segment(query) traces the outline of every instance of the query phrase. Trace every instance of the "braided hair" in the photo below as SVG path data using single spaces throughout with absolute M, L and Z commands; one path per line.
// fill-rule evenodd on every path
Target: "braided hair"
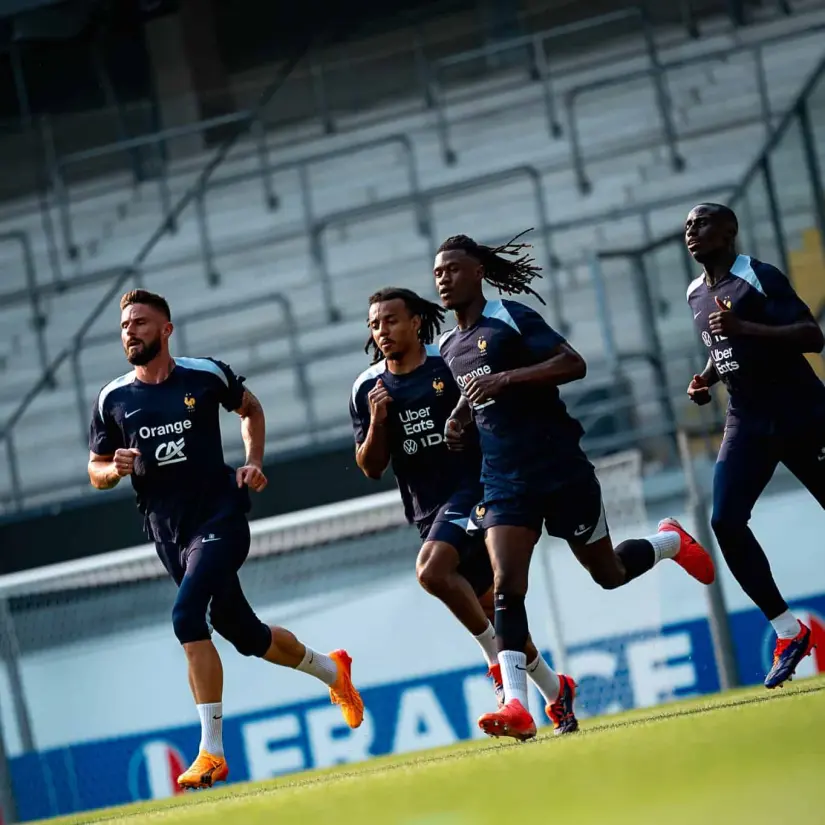
M 405 288 L 387 287 L 371 295 L 368 302 L 370 307 L 376 303 L 399 299 L 403 301 L 410 315 L 419 317 L 422 321 L 417 335 L 422 344 L 431 344 L 440 333 L 445 316 L 445 310 L 440 306 L 421 297 L 413 291 Z M 365 352 L 372 355 L 371 364 L 376 364 L 385 357 L 376 344 L 371 334 L 364 347 Z
M 494 248 L 479 244 L 467 235 L 459 235 L 448 238 L 440 245 L 438 252 L 460 250 L 477 259 L 484 269 L 484 280 L 500 292 L 510 295 L 519 294 L 531 294 L 543 304 L 546 302 L 529 285 L 537 277 L 542 277 L 540 273 L 541 267 L 537 266 L 533 257 L 521 250 L 532 248 L 531 244 L 515 242 L 532 229 L 520 233 L 506 243 Z M 515 260 L 509 260 L 503 256 L 514 256 Z

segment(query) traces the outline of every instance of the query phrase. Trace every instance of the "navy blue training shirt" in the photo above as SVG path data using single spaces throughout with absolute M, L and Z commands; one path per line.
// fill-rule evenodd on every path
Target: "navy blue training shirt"
M 443 437 L 447 419 L 459 401 L 460 393 L 436 346 L 428 344 L 426 361 L 412 372 L 402 375 L 391 374 L 383 360 L 364 371 L 354 383 L 350 401 L 350 409 L 355 441 L 359 445 L 365 441 L 371 420 L 368 395 L 380 378 L 392 399 L 387 416 L 391 463 L 401 495 L 408 523 L 419 523 L 431 517 L 461 486 L 479 484 L 481 458 L 477 442 L 472 438 L 463 451 L 449 451 Z
M 549 492 L 592 471 L 592 467 L 580 447 L 583 428 L 568 412 L 557 387 L 549 385 L 535 386 L 510 386 L 496 398 L 473 406 L 483 457 L 482 479 L 487 487 L 486 495 L 533 495 Z M 507 300 L 495 300 L 486 302 L 481 318 L 471 327 L 462 331 L 457 327 L 443 334 L 440 340 L 440 352 L 462 390 L 470 377 L 503 372 L 534 365 L 548 359 L 565 339 L 548 325 L 539 313 L 524 304 Z
M 707 284 L 704 274 L 690 284 L 686 295 L 696 325 L 719 377 L 729 392 L 729 409 L 734 414 L 792 424 L 807 418 L 825 416 L 825 388 L 803 354 L 786 344 L 765 338 L 742 336 L 732 338 L 711 334 L 708 320 L 711 313 L 719 311 L 715 298 L 744 320 L 770 326 L 782 326 L 812 319 L 811 311 L 798 296 L 786 276 L 775 267 L 745 255 L 739 255 L 728 274 L 712 287 Z
M 210 358 L 174 358 L 175 366 L 167 379 L 158 384 L 147 384 L 138 380 L 134 371 L 115 379 L 100 391 L 94 407 L 90 429 L 89 449 L 97 455 L 112 456 L 118 448 L 137 448 L 140 452 L 131 478 L 139 510 L 145 515 L 147 532 L 158 542 L 188 542 L 201 524 L 224 512 L 228 515 L 248 512 L 250 505 L 248 491 L 237 487 L 234 470 L 225 463 L 219 421 L 220 406 L 231 412 L 241 407 L 244 391 L 244 376 L 236 376 L 228 365 Z

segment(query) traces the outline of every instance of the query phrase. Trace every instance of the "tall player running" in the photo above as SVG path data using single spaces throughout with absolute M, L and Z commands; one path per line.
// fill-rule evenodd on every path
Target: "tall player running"
M 441 600 L 479 643 L 500 697 L 502 692 L 495 631 L 478 597 L 489 605 L 489 592 L 493 582 L 492 569 L 480 530 L 472 538 L 465 529 L 483 492 L 480 481 L 481 458 L 475 433 L 459 442 L 460 451 L 448 451 L 443 434 L 447 420 L 461 394 L 432 341 L 440 331 L 444 310 L 407 289 L 386 288 L 370 296 L 368 322 L 370 333 L 365 350 L 373 355 L 373 363 L 354 383 L 350 404 L 358 465 L 368 477 L 378 479 L 391 463 L 409 522 L 417 525 L 423 544 L 417 560 L 417 576 L 424 589 Z M 555 675 L 526 636 L 524 653 L 527 672 L 546 700 L 546 712 L 558 734 L 574 732 L 579 727 L 573 711 L 574 686 L 569 677 Z
M 363 703 L 350 678 L 351 660 L 343 649 L 326 656 L 305 646 L 284 628 L 266 626 L 252 610 L 241 589 L 238 573 L 250 550 L 250 533 L 246 515 L 250 508 L 248 488 L 260 492 L 268 483 L 262 471 L 266 421 L 260 403 L 225 363 L 208 358 L 171 358 L 168 341 L 173 331 L 168 303 L 159 295 L 136 289 L 121 298 L 121 337 L 126 356 L 135 369 L 107 384 L 99 393 L 91 419 L 89 475 L 93 487 L 104 490 L 113 488 L 129 475 L 148 534 L 154 539 L 159 557 L 179 588 L 172 612 L 173 629 L 188 659 L 189 682 L 201 721 L 201 739 L 197 759 L 177 780 L 182 788 L 204 788 L 226 779 L 229 771 L 222 744 L 223 667 L 209 634 L 207 611 L 213 628 L 242 654 L 306 672 L 328 685 L 332 702 L 338 704 L 349 727 L 359 727 L 363 717 Z M 219 407 L 238 413 L 246 452 L 245 465 L 234 471 L 224 463 L 219 418 Z
M 484 281 L 509 294 L 535 294 L 529 285 L 538 272 L 530 257 L 519 254 L 525 245 L 512 241 L 493 250 L 462 235 L 447 239 L 440 247 L 434 265 L 435 281 L 444 306 L 455 311 L 457 327 L 440 337 L 440 350 L 464 396 L 451 421 L 451 440 L 466 425 L 471 406 L 483 451 L 484 511 L 483 524 L 494 571 L 495 626 L 506 701 L 502 708 L 479 719 L 479 727 L 491 736 L 534 737 L 536 726 L 527 709 L 523 646 L 528 633 L 525 599 L 531 555 L 544 526 L 549 534 L 565 540 L 596 582 L 607 590 L 620 587 L 649 570 L 661 559 L 672 559 L 705 585 L 713 581 L 714 571 L 710 556 L 672 518 L 661 521 L 657 535 L 623 542 L 615 549 L 610 538 L 598 480 L 579 443 L 584 430 L 569 414 L 559 395 L 558 386 L 584 377 L 587 368 L 582 357 L 530 307 L 508 300 L 487 301 L 481 288 Z
M 710 387 L 722 380 L 729 393 L 725 432 L 715 468 L 712 526 L 725 559 L 736 580 L 769 621 L 777 634 L 773 664 L 763 683 L 773 689 L 791 678 L 800 661 L 812 651 L 812 631 L 794 616 L 775 584 L 767 557 L 748 526 L 752 509 L 781 461 L 825 508 L 825 388 L 802 353 L 820 353 L 825 343 L 821 329 L 784 274 L 773 266 L 736 252 L 737 216 L 727 206 L 703 203 L 689 212 L 684 235 L 689 251 L 705 272 L 690 284 L 687 295 L 697 329 L 710 353 L 704 372 L 694 376 L 687 391 L 691 399 L 699 405 L 710 402 Z

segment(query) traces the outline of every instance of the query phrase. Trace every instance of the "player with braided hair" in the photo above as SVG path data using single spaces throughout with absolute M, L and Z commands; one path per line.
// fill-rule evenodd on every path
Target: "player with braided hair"
M 418 580 L 425 590 L 442 601 L 480 644 L 498 695 L 503 695 L 494 628 L 491 623 L 493 573 L 481 530 L 470 527 L 471 517 L 483 491 L 480 481 L 481 455 L 476 438 L 466 438 L 461 451 L 449 451 L 443 434 L 447 420 L 461 395 L 433 340 L 440 332 L 446 310 L 407 289 L 386 287 L 369 297 L 368 325 L 371 332 L 364 350 L 373 356 L 372 365 L 355 380 L 350 403 L 358 466 L 368 477 L 378 479 L 391 464 L 403 500 L 407 520 L 417 526 L 423 543 L 416 564 Z M 554 703 L 559 691 L 558 678 L 526 638 L 525 657 L 528 674 L 549 703 Z
M 494 616 L 506 705 L 478 719 L 480 728 L 490 735 L 528 739 L 536 734 L 536 726 L 527 708 L 524 645 L 529 632 L 525 606 L 530 558 L 544 526 L 549 534 L 567 541 L 575 555 L 597 583 L 608 590 L 623 586 L 668 557 L 705 585 L 714 580 L 714 566 L 707 552 L 672 518 L 661 521 L 657 535 L 623 542 L 614 548 L 609 534 L 598 479 L 579 443 L 584 429 L 568 412 L 559 394 L 559 386 L 585 377 L 586 361 L 535 310 L 513 300 L 486 300 L 482 286 L 485 281 L 506 294 L 529 294 L 539 297 L 530 285 L 540 272 L 518 237 L 494 249 L 463 235 L 448 238 L 438 250 L 434 267 L 435 282 L 444 307 L 455 312 L 457 326 L 440 337 L 440 351 L 463 395 L 444 430 L 449 445 L 458 447 L 472 418 L 482 448 L 484 496 L 476 514 L 483 527 L 494 573 Z M 556 730 L 567 728 L 576 686 L 570 678 L 562 675 L 556 707 L 563 710 Z

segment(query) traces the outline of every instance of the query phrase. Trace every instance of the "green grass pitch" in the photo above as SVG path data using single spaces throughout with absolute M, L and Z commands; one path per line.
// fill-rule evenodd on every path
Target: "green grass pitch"
M 579 825 L 820 825 L 825 822 L 825 799 L 819 794 L 825 763 L 825 677 L 800 681 L 779 691 L 745 690 L 586 722 L 578 735 L 559 738 L 544 733 L 534 742 L 520 744 L 507 740 L 476 741 L 430 752 L 383 758 L 362 764 L 280 778 L 268 782 L 233 785 L 167 800 L 102 811 L 50 821 L 64 825 L 93 822 L 186 824 L 293 825 L 502 825 L 519 820 Z

